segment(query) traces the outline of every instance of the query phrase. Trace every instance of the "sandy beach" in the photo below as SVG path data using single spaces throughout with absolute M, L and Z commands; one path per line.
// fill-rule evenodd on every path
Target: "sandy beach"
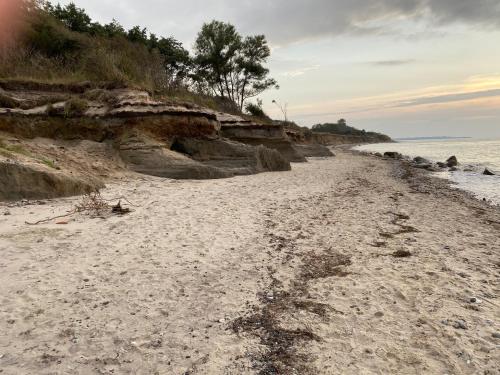
M 150 177 L 125 177 L 101 191 L 105 199 L 126 197 L 122 204 L 132 209 L 130 215 L 95 218 L 80 214 L 72 216 L 66 224 L 46 223 L 34 226 L 25 224 L 65 213 L 82 199 L 77 197 L 20 205 L 0 205 L 0 373 L 5 374 L 496 374 L 500 373 L 500 304 L 499 297 L 500 210 L 476 200 L 419 171 L 402 167 L 400 163 L 335 149 L 337 156 L 293 165 L 292 171 L 205 181 L 180 181 Z

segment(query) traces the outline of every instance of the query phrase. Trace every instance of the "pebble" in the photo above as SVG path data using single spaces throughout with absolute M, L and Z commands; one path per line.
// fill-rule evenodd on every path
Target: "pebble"
M 492 337 L 498 339 L 500 339 L 500 332 L 496 332 L 492 334 Z
M 453 327 L 456 329 L 460 329 L 467 330 L 466 322 L 462 320 L 458 320 L 453 323 Z
M 10 210 L 9 212 L 8 210 L 3 213 L 4 216 L 8 216 L 11 215 Z

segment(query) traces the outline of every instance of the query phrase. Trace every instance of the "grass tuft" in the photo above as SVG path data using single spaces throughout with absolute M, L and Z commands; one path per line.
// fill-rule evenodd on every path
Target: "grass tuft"
M 78 98 L 72 98 L 65 103 L 64 111 L 64 115 L 67 117 L 71 117 L 80 116 L 84 114 L 88 107 L 88 103 L 86 100 Z

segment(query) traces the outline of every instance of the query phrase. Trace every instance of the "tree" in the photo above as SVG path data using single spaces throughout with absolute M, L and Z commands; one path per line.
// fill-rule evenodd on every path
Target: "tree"
M 125 37 L 126 35 L 125 29 L 123 27 L 119 22 L 114 19 L 113 18 L 112 22 L 104 25 L 103 26 L 104 31 L 107 37 L 112 37 L 121 36 Z
M 127 38 L 132 42 L 140 43 L 141 44 L 148 45 L 148 39 L 147 30 L 146 28 L 142 28 L 139 26 L 134 26 L 133 28 L 129 30 L 127 34 Z
M 240 109 L 243 109 L 245 101 L 249 98 L 254 97 L 272 87 L 278 87 L 275 80 L 268 77 L 269 71 L 264 65 L 271 54 L 265 36 L 261 35 L 242 38 L 233 25 L 218 21 L 213 21 L 209 24 L 204 24 L 195 43 L 195 60 L 197 67 L 197 78 L 205 81 L 215 95 L 230 99 L 236 103 Z
M 234 62 L 241 45 L 241 38 L 233 25 L 217 21 L 213 21 L 210 23 L 204 24 L 199 34 L 195 43 L 195 61 L 197 65 L 197 74 L 201 79 L 206 81 L 215 94 L 224 98 L 231 98 L 231 89 L 229 83 L 229 75 L 234 69 Z
M 192 61 L 188 51 L 183 47 L 182 43 L 171 37 L 167 38 L 160 38 L 156 44 L 156 47 L 164 59 L 164 66 L 168 76 L 169 76 L 174 83 L 179 84 L 188 77 L 192 67 Z
M 85 10 L 77 7 L 74 3 L 70 3 L 64 7 L 59 4 L 54 7 L 49 3 L 45 4 L 45 9 L 56 18 L 62 22 L 71 30 L 77 32 L 89 32 L 91 28 L 91 20 L 90 16 L 86 14 Z

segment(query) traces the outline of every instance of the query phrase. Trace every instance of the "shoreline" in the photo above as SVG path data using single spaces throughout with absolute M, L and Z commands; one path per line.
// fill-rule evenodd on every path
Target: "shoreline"
M 498 353 L 498 269 L 500 210 L 448 186 L 448 182 L 406 166 L 398 160 L 385 160 L 336 147 L 337 157 L 312 159 L 308 164 L 294 164 L 291 172 L 273 172 L 221 180 L 179 181 L 144 176 L 111 184 L 102 193 L 105 198 L 124 196 L 133 204 L 131 214 L 97 219 L 78 214 L 65 224 L 24 225 L 24 221 L 34 221 L 65 212 L 81 200 L 77 197 L 46 201 L 41 205 L 7 207 L 11 215 L 0 215 L 0 245 L 3 257 L 0 262 L 1 306 L 0 366 L 8 373 L 169 373 L 209 374 L 226 373 L 250 374 L 275 370 L 287 373 L 441 373 L 470 374 L 495 370 L 500 357 Z
M 441 181 L 445 181 L 448 186 L 451 190 L 457 190 L 466 194 L 470 198 L 486 203 L 491 207 L 500 209 L 500 202 L 497 203 L 492 200 L 479 196 L 480 193 L 469 190 L 465 187 L 462 186 L 457 182 L 451 179 L 451 177 L 440 177 L 438 173 L 446 173 L 446 171 L 429 170 L 415 167 L 415 163 L 413 161 L 411 156 L 402 154 L 402 158 L 397 160 L 401 163 L 408 166 L 417 172 L 432 178 L 436 180 L 435 183 L 440 184 Z M 349 148 L 350 151 L 363 155 L 377 158 L 381 158 L 385 160 L 394 160 L 394 159 L 382 156 L 382 157 L 376 155 L 376 152 L 353 149 L 364 144 L 360 144 Z M 439 161 L 430 161 L 435 164 Z M 477 172 L 479 177 L 480 172 Z M 455 171 L 450 173 L 457 173 Z M 457 188 L 453 188 L 454 185 Z

